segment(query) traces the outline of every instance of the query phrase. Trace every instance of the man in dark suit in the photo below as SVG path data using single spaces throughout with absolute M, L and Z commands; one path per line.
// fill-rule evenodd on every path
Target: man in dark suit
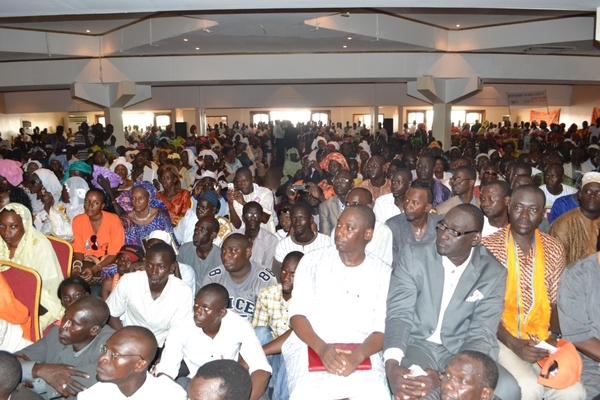
M 334 191 L 336 195 L 322 202 L 319 206 L 319 232 L 326 235 L 330 235 L 332 231 L 335 227 L 346 202 L 346 197 L 353 186 L 353 180 L 351 172 L 346 170 L 340 170 L 334 178 L 333 181 Z
M 396 399 L 415 398 L 434 399 L 440 384 L 439 371 L 443 370 L 454 355 L 463 350 L 473 350 L 488 354 L 497 360 L 498 352 L 496 333 L 504 305 L 506 270 L 480 243 L 483 224 L 483 215 L 480 209 L 470 204 L 462 204 L 450 210 L 438 224 L 435 243 L 415 243 L 407 244 L 401 254 L 394 259 L 387 304 L 387 313 L 384 344 L 384 357 L 387 376 Z M 503 400 L 519 399 L 520 395 L 517 383 L 511 375 L 500 367 L 500 380 L 496 393 Z M 419 377 L 414 365 L 421 367 L 425 373 Z

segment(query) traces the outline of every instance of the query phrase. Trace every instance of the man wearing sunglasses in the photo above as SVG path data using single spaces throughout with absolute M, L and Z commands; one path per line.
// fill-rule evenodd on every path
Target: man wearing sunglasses
M 505 269 L 480 242 L 483 223 L 483 214 L 479 208 L 471 204 L 461 204 L 451 209 L 438 223 L 435 242 L 408 243 L 398 257 L 394 258 L 387 303 L 387 314 L 383 349 L 387 376 L 392 390 L 397 399 L 411 398 L 434 399 L 436 389 L 440 387 L 439 371 L 443 371 L 454 355 L 463 350 L 476 350 L 497 358 L 498 352 L 496 333 L 503 309 L 506 274 Z M 520 399 L 518 383 L 501 367 L 500 378 L 496 393 L 503 400 Z

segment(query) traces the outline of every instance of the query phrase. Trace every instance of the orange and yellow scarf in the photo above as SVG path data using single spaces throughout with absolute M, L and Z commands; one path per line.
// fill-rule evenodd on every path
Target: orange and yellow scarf
M 539 230 L 535 231 L 534 241 L 533 270 L 531 284 L 533 301 L 529 309 L 525 309 L 520 285 L 521 271 L 517 254 L 516 244 L 511 233 L 509 224 L 507 231 L 506 247 L 507 251 L 507 278 L 504 311 L 502 315 L 502 320 L 505 327 L 515 338 L 545 340 L 549 335 L 549 328 L 551 309 L 545 281 L 545 259 Z

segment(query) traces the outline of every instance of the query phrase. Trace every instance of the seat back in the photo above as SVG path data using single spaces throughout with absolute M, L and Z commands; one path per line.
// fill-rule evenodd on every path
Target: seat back
M 40 339 L 39 314 L 39 309 L 41 298 L 41 287 L 42 283 L 39 274 L 35 270 L 7 261 L 0 261 L 0 266 L 9 268 L 1 272 L 12 289 L 15 296 L 29 311 L 32 320 L 31 329 L 31 337 L 34 342 Z
M 64 240 L 48 235 L 45 236 L 50 240 L 50 242 L 55 252 L 59 262 L 63 275 L 64 279 L 70 277 L 71 273 L 73 254 L 73 249 L 72 245 L 68 242 Z

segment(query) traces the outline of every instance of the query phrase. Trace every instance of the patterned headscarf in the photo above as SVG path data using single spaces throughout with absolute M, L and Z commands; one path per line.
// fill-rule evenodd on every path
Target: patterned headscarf
M 324 170 L 328 172 L 329 172 L 329 162 L 332 160 L 337 162 L 341 165 L 343 170 L 349 170 L 349 167 L 345 158 L 341 153 L 335 152 L 331 152 L 333 153 L 329 153 L 320 163 L 319 166 Z
M 138 187 L 141 187 L 147 191 L 149 196 L 149 203 L 150 207 L 163 209 L 167 210 L 165 204 L 161 201 L 157 199 L 156 194 L 156 190 L 154 186 L 151 182 L 145 181 L 139 181 L 134 184 L 129 192 L 130 196 L 133 190 Z

